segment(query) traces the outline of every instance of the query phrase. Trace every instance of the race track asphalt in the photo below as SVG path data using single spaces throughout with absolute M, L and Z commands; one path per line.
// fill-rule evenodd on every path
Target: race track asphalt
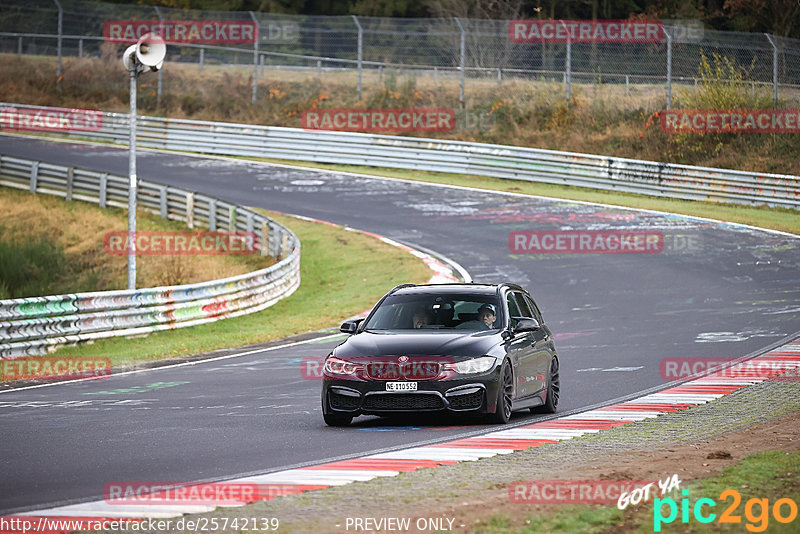
M 139 151 L 139 178 L 196 191 L 241 204 L 316 218 L 375 233 L 440 253 L 462 264 L 477 282 L 515 281 L 531 291 L 556 337 L 562 372 L 562 411 L 582 408 L 662 385 L 669 380 L 660 373 L 666 359 L 705 357 L 728 360 L 756 352 L 800 330 L 800 242 L 797 238 L 728 224 L 586 204 L 278 166 L 233 160 Z M 342 338 L 336 337 L 228 358 L 116 376 L 101 380 L 0 393 L 0 420 L 3 434 L 0 462 L 0 514 L 102 497 L 104 485 L 116 481 L 174 481 L 209 480 L 273 470 L 432 440 L 450 439 L 463 433 L 497 429 L 454 418 L 391 421 L 361 417 L 348 429 L 327 428 L 319 409 L 319 382 L 303 378 L 299 365 L 304 357 L 324 357 Z M 509 247 L 509 234 L 516 230 L 649 230 L 664 234 L 664 250 L 650 254 L 514 254 Z M 126 175 L 128 151 L 110 147 L 0 135 L 0 154 Z M 536 416 L 517 413 L 512 422 L 531 422 Z M 349 281 L 359 284 L 359 273 L 353 272 Z

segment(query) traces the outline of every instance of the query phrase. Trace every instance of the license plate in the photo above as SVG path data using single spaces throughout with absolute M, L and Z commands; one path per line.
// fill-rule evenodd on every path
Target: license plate
M 386 391 L 416 391 L 418 384 L 417 382 L 386 382 Z

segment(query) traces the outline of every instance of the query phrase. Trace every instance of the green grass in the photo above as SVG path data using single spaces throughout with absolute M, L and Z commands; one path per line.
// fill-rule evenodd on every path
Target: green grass
M 371 237 L 338 227 L 305 221 L 268 212 L 269 216 L 293 230 L 301 240 L 301 286 L 293 295 L 258 313 L 185 329 L 153 333 L 146 337 L 129 339 L 115 338 L 98 341 L 94 344 L 65 347 L 55 353 L 60 356 L 92 356 L 109 357 L 114 366 L 196 354 L 214 350 L 263 342 L 296 334 L 336 326 L 344 319 L 369 308 L 390 288 L 400 283 L 426 283 L 431 275 L 430 270 L 414 256 Z
M 661 523 L 661 533 L 764 532 L 796 533 L 800 527 L 800 516 L 790 523 L 781 525 L 772 515 L 774 503 L 780 499 L 787 498 L 800 505 L 800 452 L 768 451 L 751 455 L 729 467 L 716 476 L 681 485 L 681 490 L 688 490 L 689 519 L 683 524 L 681 514 L 682 496 L 675 491 L 672 497 L 676 501 L 677 517 L 670 523 Z M 476 532 L 483 534 L 506 534 L 565 533 L 630 532 L 650 533 L 654 532 L 654 500 L 620 511 L 614 506 L 591 507 L 587 506 L 565 506 L 554 513 L 525 517 L 525 527 L 511 528 L 509 519 L 499 516 L 491 516 L 483 520 L 476 527 Z M 692 511 L 699 498 L 709 498 L 717 503 L 713 509 L 704 504 L 702 514 L 715 513 L 716 519 L 707 525 L 696 521 Z M 756 503 L 747 504 L 750 499 L 768 499 L 770 514 L 765 519 Z M 727 508 L 731 508 L 731 518 L 740 517 L 740 523 L 721 524 L 718 519 Z M 735 509 L 733 497 L 719 498 L 724 490 L 736 490 L 741 496 L 741 501 Z M 781 514 L 785 516 L 790 514 L 789 506 L 783 505 Z M 670 515 L 668 505 L 663 504 L 663 517 Z M 751 517 L 745 514 L 749 506 Z
M 798 210 L 787 208 L 772 208 L 764 206 L 750 206 L 654 197 L 629 193 L 613 192 L 587 188 L 495 178 L 473 175 L 346 165 L 263 158 L 257 158 L 261 161 L 297 166 L 299 165 L 327 170 L 368 174 L 379 176 L 424 182 L 444 184 L 547 197 L 558 198 L 668 212 L 740 223 L 792 233 L 800 234 L 800 219 Z

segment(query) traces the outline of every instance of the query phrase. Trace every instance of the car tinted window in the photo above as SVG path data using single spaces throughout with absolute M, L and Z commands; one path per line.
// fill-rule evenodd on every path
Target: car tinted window
M 528 318 L 535 318 L 530 308 L 524 299 L 522 294 L 515 292 L 514 295 L 520 310 L 521 316 Z
M 430 294 L 389 295 L 367 321 L 364 330 L 410 330 L 414 329 L 435 330 L 450 329 L 483 330 L 500 327 L 503 323 L 503 313 L 495 295 L 449 294 Z M 488 306 L 492 307 L 496 320 L 489 326 L 479 320 L 482 312 Z
M 544 322 L 540 311 L 533 300 L 527 295 L 523 295 L 526 302 L 534 313 L 537 320 L 540 324 L 544 324 Z

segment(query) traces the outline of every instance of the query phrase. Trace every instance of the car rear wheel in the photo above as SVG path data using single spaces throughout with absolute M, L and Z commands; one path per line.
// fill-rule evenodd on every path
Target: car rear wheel
M 349 415 L 340 414 L 332 413 L 324 413 L 323 415 L 325 423 L 329 426 L 339 427 L 348 426 L 352 422 L 353 416 Z
M 559 365 L 557 358 L 553 358 L 550 367 L 550 374 L 545 403 L 537 407 L 531 408 L 531 413 L 556 413 L 560 395 L 560 388 Z
M 489 415 L 489 420 L 493 423 L 504 424 L 508 422 L 510 418 L 512 410 L 512 401 L 514 385 L 512 370 L 507 360 L 502 364 L 500 383 L 498 389 L 498 395 L 495 412 Z

